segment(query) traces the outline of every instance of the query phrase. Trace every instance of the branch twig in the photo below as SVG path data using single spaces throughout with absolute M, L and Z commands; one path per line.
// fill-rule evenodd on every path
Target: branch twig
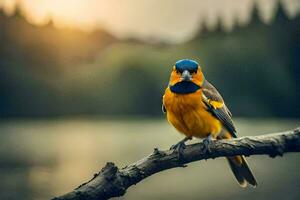
M 120 169 L 113 163 L 108 163 L 89 181 L 81 185 L 71 192 L 59 197 L 52 199 L 55 200 L 103 200 L 113 197 L 123 196 L 128 188 L 133 185 L 138 183 L 147 177 L 164 170 L 177 167 L 185 167 L 185 164 L 196 161 L 213 158 L 240 155 L 250 156 L 251 155 L 268 155 L 272 157 L 281 156 L 287 152 L 300 152 L 300 128 L 290 131 L 275 134 L 271 134 L 252 137 L 245 137 L 229 140 L 222 140 L 214 141 L 210 148 L 212 152 L 206 152 L 200 151 L 205 147 L 202 142 L 195 144 L 187 145 L 183 152 L 184 162 L 179 162 L 177 153 L 171 150 L 161 151 L 155 148 L 153 153 L 143 159 L 121 169 Z

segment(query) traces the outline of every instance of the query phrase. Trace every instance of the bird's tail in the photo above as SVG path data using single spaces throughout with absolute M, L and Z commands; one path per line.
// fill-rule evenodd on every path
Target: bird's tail
M 230 167 L 236 179 L 241 187 L 246 187 L 248 183 L 254 187 L 258 186 L 257 185 L 257 182 L 253 174 L 250 169 L 244 156 L 237 156 L 233 157 L 227 157 Z

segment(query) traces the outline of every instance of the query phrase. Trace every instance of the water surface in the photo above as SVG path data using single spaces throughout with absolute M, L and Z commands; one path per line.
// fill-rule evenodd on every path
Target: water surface
M 154 147 L 165 149 L 182 138 L 165 120 L 111 120 L 89 119 L 60 120 L 18 121 L 1 122 L 0 128 L 0 200 L 42 200 L 57 196 L 73 189 L 83 182 L 89 179 L 109 161 L 113 161 L 121 167 L 138 160 L 151 153 Z M 117 199 L 136 200 L 203 199 L 298 199 L 300 194 L 300 154 L 293 153 L 274 159 L 265 156 L 255 156 L 248 158 L 250 164 L 259 182 L 259 186 L 255 189 L 251 188 L 243 189 L 237 185 L 224 158 L 192 163 L 186 168 L 173 169 L 157 174 L 130 188 L 125 196 Z M 249 135 L 256 135 L 286 130 L 300 126 L 300 120 L 256 120 L 238 119 L 236 123 L 240 136 Z

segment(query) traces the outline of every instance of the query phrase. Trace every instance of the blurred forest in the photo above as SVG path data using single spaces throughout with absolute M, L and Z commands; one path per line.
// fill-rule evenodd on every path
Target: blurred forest
M 300 14 L 291 19 L 287 16 L 282 4 L 278 5 L 270 24 L 266 24 L 261 21 L 260 14 L 256 6 L 253 7 L 251 21 L 245 25 L 240 25 L 236 23 L 232 31 L 225 31 L 221 19 L 214 29 L 207 28 L 206 23 L 199 23 L 199 30 L 190 41 L 179 44 L 172 44 L 161 41 L 130 39 L 119 39 L 101 29 L 89 33 L 74 29 L 54 27 L 52 21 L 43 26 L 34 26 L 26 21 L 19 7 L 12 16 L 7 16 L 0 9 L 0 118 L 23 117 L 48 117 L 74 115 L 138 115 L 161 116 L 161 98 L 168 81 L 170 70 L 176 60 L 184 58 L 196 59 L 200 64 L 208 79 L 219 89 L 234 115 L 252 117 L 300 117 L 300 107 L 296 106 L 300 97 Z

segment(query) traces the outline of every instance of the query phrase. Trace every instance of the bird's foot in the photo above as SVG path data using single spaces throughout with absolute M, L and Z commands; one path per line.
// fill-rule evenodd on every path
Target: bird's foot
M 183 151 L 186 147 L 186 146 L 185 142 L 193 138 L 189 137 L 187 137 L 185 138 L 181 141 L 176 144 L 171 146 L 170 149 L 171 150 L 173 150 L 177 152 L 178 154 L 178 158 L 179 162 L 183 162 L 184 160 Z
M 211 149 L 210 148 L 212 144 L 212 135 L 211 134 L 209 135 L 204 139 L 203 140 L 204 147 L 203 150 L 205 153 L 209 153 L 210 154 L 211 153 Z

